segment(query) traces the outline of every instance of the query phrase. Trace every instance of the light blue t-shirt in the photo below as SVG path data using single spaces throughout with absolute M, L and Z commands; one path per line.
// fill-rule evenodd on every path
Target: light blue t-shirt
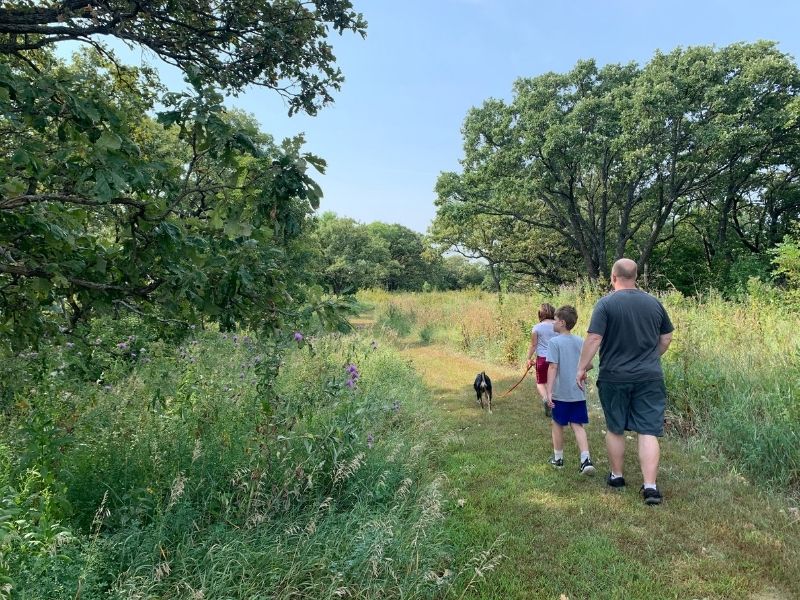
M 538 322 L 532 329 L 532 333 L 536 332 L 537 336 L 536 355 L 542 357 L 547 357 L 548 348 L 549 342 L 553 337 L 557 335 L 553 328 L 553 322 Z
M 550 341 L 548 352 L 548 362 L 558 364 L 557 374 L 552 389 L 552 399 L 567 402 L 585 401 L 585 392 L 579 388 L 576 382 L 577 368 L 583 344 L 583 338 L 569 333 L 554 336 Z

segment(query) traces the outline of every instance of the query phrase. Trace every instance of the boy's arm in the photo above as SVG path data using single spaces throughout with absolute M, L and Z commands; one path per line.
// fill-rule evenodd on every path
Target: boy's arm
M 558 363 L 554 363 L 550 362 L 552 363 L 548 363 L 548 368 L 546 388 L 546 399 L 549 407 L 551 408 L 555 405 L 552 400 L 552 389 L 556 378 L 558 373 Z
M 534 362 L 532 358 L 536 348 L 537 342 L 538 337 L 536 332 L 532 330 L 530 344 L 527 355 L 526 363 L 526 367 L 530 368 Z

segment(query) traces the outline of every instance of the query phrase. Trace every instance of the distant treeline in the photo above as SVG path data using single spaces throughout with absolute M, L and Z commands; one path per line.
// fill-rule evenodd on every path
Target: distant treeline
M 363 224 L 352 219 L 325 212 L 314 220 L 309 239 L 311 252 L 320 256 L 315 263 L 319 265 L 318 275 L 321 283 L 334 293 L 338 294 L 373 288 L 391 291 L 409 291 L 454 290 L 476 287 L 495 288 L 494 282 L 487 264 L 470 260 L 460 255 L 443 256 L 441 250 L 433 247 L 427 237 L 401 225 L 378 222 Z

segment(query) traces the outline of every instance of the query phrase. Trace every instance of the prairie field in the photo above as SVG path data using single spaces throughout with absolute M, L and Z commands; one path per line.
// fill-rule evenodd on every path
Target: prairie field
M 721 452 L 762 487 L 798 494 L 800 489 L 800 312 L 781 305 L 773 295 L 756 291 L 736 302 L 726 301 L 716 295 L 687 298 L 676 292 L 661 298 L 676 329 L 671 347 L 662 359 L 669 393 L 668 426 L 672 433 L 683 436 L 701 435 L 718 444 Z M 557 307 L 566 303 L 575 306 L 580 316 L 574 332 L 584 337 L 593 305 L 601 293 L 587 286 L 566 288 L 551 296 L 512 294 L 497 295 L 479 291 L 386 294 L 382 292 L 363 292 L 358 298 L 374 308 L 376 321 L 390 334 L 415 337 L 421 343 L 438 343 L 476 358 L 516 368 L 521 372 L 538 306 L 545 301 Z

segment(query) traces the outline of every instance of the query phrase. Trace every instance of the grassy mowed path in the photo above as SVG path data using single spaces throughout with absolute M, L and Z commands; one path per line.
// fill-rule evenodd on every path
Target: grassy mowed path
M 604 423 L 594 393 L 590 398 L 589 446 L 598 472 L 590 478 L 578 474 L 578 452 L 571 432 L 566 432 L 565 467 L 556 471 L 546 462 L 551 453 L 549 426 L 537 397 L 532 374 L 509 397 L 499 398 L 518 378 L 521 372 L 481 362 L 438 345 L 407 344 L 403 351 L 433 392 L 435 410 L 453 439 L 439 466 L 446 473 L 462 507 L 449 515 L 446 525 L 460 562 L 499 541 L 495 547 L 503 556 L 496 568 L 477 581 L 463 597 L 492 598 L 618 598 L 742 598 L 769 599 L 800 598 L 800 521 L 788 500 L 760 493 L 717 456 L 713 456 L 699 444 L 673 438 L 663 440 L 659 484 L 666 498 L 662 506 L 645 506 L 640 497 L 641 474 L 638 467 L 635 434 L 628 440 L 625 473 L 628 484 L 624 491 L 608 490 L 604 480 L 608 467 L 603 438 Z M 494 414 L 488 415 L 477 407 L 471 385 L 476 373 L 483 369 L 493 378 L 495 401 Z

